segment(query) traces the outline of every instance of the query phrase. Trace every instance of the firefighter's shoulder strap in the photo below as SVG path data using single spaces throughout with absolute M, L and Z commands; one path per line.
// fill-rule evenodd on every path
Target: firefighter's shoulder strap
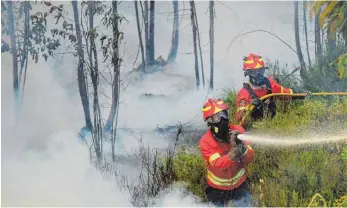
M 243 86 L 248 92 L 251 96 L 252 100 L 253 99 L 259 98 L 254 92 L 249 83 L 243 83 Z

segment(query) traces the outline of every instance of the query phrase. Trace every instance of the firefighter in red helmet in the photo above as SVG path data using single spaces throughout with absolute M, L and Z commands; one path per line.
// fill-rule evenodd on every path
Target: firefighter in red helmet
M 279 84 L 272 78 L 264 75 L 266 67 L 264 66 L 264 62 L 261 56 L 252 53 L 243 59 L 243 65 L 244 75 L 249 77 L 249 83 L 244 83 L 243 86 L 237 95 L 236 106 L 237 104 L 236 120 L 241 121 L 246 112 L 246 110 L 249 104 L 253 104 L 255 107 L 251 113 L 251 118 L 255 120 L 261 119 L 266 114 L 272 117 L 275 115 L 276 107 L 275 103 L 275 99 L 271 97 L 266 100 L 262 102 L 259 98 L 264 96 L 268 94 L 277 93 L 284 93 L 293 94 L 293 90 L 289 88 L 285 88 Z M 291 99 L 291 97 L 287 96 L 281 97 L 287 100 Z
M 254 152 L 248 142 L 243 141 L 238 138 L 238 135 L 245 132 L 244 127 L 237 125 L 233 125 L 229 123 L 228 107 L 222 100 L 216 99 L 208 99 L 202 110 L 204 120 L 210 128 L 208 130 L 202 137 L 200 141 L 200 149 L 206 164 L 207 170 L 207 186 L 205 191 L 208 201 L 217 206 L 226 206 L 230 200 L 234 206 L 251 206 L 251 198 L 249 184 L 245 172 L 245 164 L 249 163 L 253 160 Z

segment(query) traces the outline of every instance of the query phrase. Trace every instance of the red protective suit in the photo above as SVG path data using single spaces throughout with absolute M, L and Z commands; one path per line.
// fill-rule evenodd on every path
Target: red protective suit
M 270 88 L 270 92 L 265 85 L 259 87 L 255 87 L 253 86 L 249 83 L 256 96 L 260 97 L 259 98 L 272 93 L 286 93 L 293 94 L 293 90 L 289 88 L 285 88 L 279 84 L 272 78 L 269 76 L 267 76 L 271 90 Z M 236 119 L 237 121 L 241 121 L 247 107 L 250 103 L 252 101 L 252 97 L 245 87 L 243 87 L 239 92 L 237 96 L 236 104 L 237 106 Z M 287 95 L 287 99 L 290 99 L 289 95 L 288 97 Z
M 214 188 L 224 190 L 232 190 L 240 186 L 246 179 L 244 165 L 252 161 L 253 160 L 254 152 L 250 145 L 247 145 L 247 150 L 242 156 L 241 161 L 234 161 L 230 160 L 227 154 L 232 147 L 230 143 L 223 143 L 215 140 L 211 131 L 212 130 L 208 130 L 202 137 L 200 141 L 200 149 L 207 166 L 207 181 L 208 185 Z M 238 130 L 240 133 L 244 133 L 245 131 L 243 127 L 238 125 L 230 125 L 230 130 Z

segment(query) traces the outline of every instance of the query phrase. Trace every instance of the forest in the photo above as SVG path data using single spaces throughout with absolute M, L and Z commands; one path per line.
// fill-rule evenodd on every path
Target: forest
M 254 139 L 254 161 L 246 166 L 246 174 L 250 181 L 253 207 L 347 207 L 347 1 L 325 1 L 261 2 L 250 7 L 250 2 L 196 1 L 140 1 L 1 1 L 1 34 L 3 115 L 2 158 L 5 162 L 2 169 L 2 206 L 144 206 L 208 206 L 204 190 L 206 185 L 206 167 L 198 145 L 208 126 L 203 122 L 201 109 L 206 99 L 218 97 L 228 104 L 231 124 L 240 124 L 234 117 L 237 110 L 236 98 L 243 81 L 242 58 L 250 53 L 265 53 L 266 74 L 287 88 L 293 89 L 295 93 L 312 92 L 304 99 L 293 99 L 286 103 L 277 102 L 277 114 L 258 121 L 247 119 L 241 123 Z M 250 12 L 256 11 L 261 3 L 270 10 L 279 6 L 287 11 L 285 18 L 287 23 L 272 30 L 259 26 L 253 28 L 237 21 L 236 9 L 243 13 L 249 6 Z M 86 175 L 73 161 L 82 162 L 86 169 L 92 168 L 101 180 L 89 179 L 73 186 L 99 187 L 95 193 L 84 189 L 81 196 L 74 196 L 72 187 L 69 199 L 64 200 L 65 185 L 63 190 L 55 189 L 54 177 L 64 180 L 76 174 Z M 58 172 L 44 178 L 47 165 Z M 180 196 L 191 196 L 189 204 L 180 204 Z M 33 177 L 32 182 L 15 182 L 29 174 Z M 263 39 L 270 41 L 263 46 L 255 48 L 250 47 Z M 169 191 L 176 186 L 180 187 L 178 196 Z M 116 194 L 103 186 L 117 186 Z M 44 187 L 51 188 L 49 196 L 44 194 Z M 52 201 L 55 193 L 61 202 Z M 282 29 L 293 33 L 278 34 Z M 71 152 L 64 155 L 63 149 L 67 149 Z M 24 200 L 13 198 L 19 194 Z M 174 194 L 172 201 L 166 198 Z M 233 35 L 225 34 L 230 31 L 234 31 Z M 224 19 L 223 12 L 230 18 Z

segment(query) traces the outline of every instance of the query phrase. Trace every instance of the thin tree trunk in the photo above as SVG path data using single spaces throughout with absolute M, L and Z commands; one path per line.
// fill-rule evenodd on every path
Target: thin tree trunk
M 194 8 L 193 6 L 194 12 L 194 17 L 197 31 L 197 35 L 199 48 L 200 57 L 201 71 L 202 75 L 203 87 L 205 87 L 205 80 L 204 73 L 203 60 L 202 55 L 201 44 L 200 35 L 197 17 L 195 5 L 195 3 L 193 4 Z
M 146 0 L 144 2 L 144 11 L 142 11 L 144 23 L 145 31 L 145 41 L 146 57 L 146 66 L 149 62 L 149 10 L 148 1 Z M 141 8 L 142 10 L 142 7 Z
M 196 84 L 196 88 L 199 89 L 200 85 L 199 70 L 198 61 L 197 50 L 196 33 L 196 28 L 194 16 L 194 1 L 190 1 L 191 11 L 191 20 L 193 36 L 194 50 L 195 68 Z
M 89 19 L 89 28 L 90 50 L 90 64 L 91 68 L 90 72 L 92 81 L 93 89 L 93 105 L 94 121 L 93 136 L 94 142 L 94 146 L 98 162 L 99 162 L 100 165 L 102 161 L 103 145 L 103 140 L 101 119 L 101 115 L 99 102 L 98 95 L 98 86 L 99 78 L 98 63 L 98 59 L 95 41 L 94 21 L 95 9 L 95 1 L 88 1 Z
M 85 117 L 86 127 L 88 131 L 92 131 L 92 125 L 90 113 L 90 109 L 87 91 L 87 89 L 84 72 L 84 55 L 82 45 L 82 36 L 79 21 L 79 16 L 77 2 L 76 0 L 73 0 L 72 3 L 76 31 L 77 43 L 77 50 L 79 58 L 77 71 L 78 73 L 78 83 L 79 91 L 83 108 Z
M 295 35 L 295 39 L 297 51 L 298 58 L 300 63 L 301 70 L 305 69 L 305 63 L 303 58 L 303 54 L 302 54 L 300 42 L 299 29 L 298 12 L 298 1 L 294 1 L 294 19 Z
M 178 12 L 178 1 L 176 0 L 174 0 L 172 1 L 173 5 L 174 17 L 172 34 L 171 47 L 167 59 L 169 63 L 171 63 L 175 61 L 177 54 L 178 50 L 179 38 L 179 29 Z
M 112 148 L 112 158 L 114 162 L 115 160 L 115 141 L 117 133 L 117 129 L 119 105 L 120 83 L 120 68 L 119 47 L 119 37 L 118 18 L 113 21 L 112 25 L 113 35 L 113 42 L 112 46 L 113 52 L 112 56 L 113 70 L 113 76 L 112 97 L 112 104 L 110 113 L 107 121 L 107 125 L 113 125 Z M 112 6 L 113 12 L 114 14 L 118 14 L 118 12 L 117 1 L 112 1 Z
M 20 108 L 19 101 L 19 89 L 18 70 L 17 52 L 16 39 L 14 25 L 13 7 L 12 2 L 13 1 L 7 1 L 8 7 L 8 13 L 9 29 L 11 45 L 12 60 L 13 66 L 13 81 L 14 99 L 15 109 L 16 121 L 19 117 L 19 106 Z
M 304 30 L 306 43 L 306 47 L 308 59 L 309 65 L 311 68 L 311 62 L 309 50 L 308 40 L 307 29 L 307 25 L 306 10 L 307 12 L 306 7 L 306 1 L 303 1 L 303 14 L 304 26 Z
M 21 107 L 23 105 L 24 97 L 24 91 L 26 82 L 26 78 L 28 62 L 29 51 L 28 47 L 29 37 L 29 29 L 30 10 L 29 12 L 30 6 L 30 2 L 28 1 L 26 1 L 24 7 L 24 19 L 25 17 L 24 24 L 24 38 L 23 57 L 21 65 L 21 69 L 19 79 L 19 83 L 22 83 L 21 88 L 21 99 L 20 103 Z M 22 81 L 22 73 L 23 69 L 24 71 L 23 84 Z
M 321 36 L 321 32 L 319 24 L 319 20 L 320 10 L 319 11 L 315 17 L 315 48 L 316 56 L 315 54 L 316 63 L 319 65 L 321 57 L 322 57 L 322 53 Z
M 149 65 L 154 65 L 155 63 L 155 58 L 154 60 L 155 54 L 154 36 L 155 28 L 155 1 L 151 0 L 150 3 L 150 7 L 149 12 L 150 10 L 149 27 L 148 48 L 149 48 L 148 55 L 149 56 L 147 60 L 149 60 Z
M 137 3 L 137 1 L 134 1 L 135 5 L 136 22 L 137 26 L 137 30 L 139 38 L 140 47 L 141 51 L 142 63 L 142 71 L 145 67 L 146 69 L 146 64 L 144 48 L 143 49 L 142 36 L 140 26 L 139 13 Z
M 144 69 L 146 65 L 144 50 L 144 48 L 142 40 L 142 36 L 140 26 L 140 24 L 138 10 L 138 2 L 136 1 L 134 1 L 135 7 L 136 18 L 137 24 L 138 34 L 140 47 L 141 51 L 142 63 L 142 69 Z
M 25 62 L 27 60 L 28 54 L 29 51 L 28 51 L 29 29 L 29 12 L 28 1 L 25 1 L 24 4 L 24 33 L 23 40 L 24 38 L 22 57 L 20 67 L 19 79 L 19 83 L 21 83 L 23 70 L 24 70 Z
M 337 58 L 336 47 L 336 35 L 333 31 L 332 33 L 330 29 L 331 28 L 329 24 L 327 27 L 327 57 L 329 62 L 331 62 Z
M 214 0 L 210 0 L 209 4 L 210 20 L 210 27 L 209 31 L 210 43 L 210 88 L 212 91 L 214 87 L 213 85 L 214 65 Z

